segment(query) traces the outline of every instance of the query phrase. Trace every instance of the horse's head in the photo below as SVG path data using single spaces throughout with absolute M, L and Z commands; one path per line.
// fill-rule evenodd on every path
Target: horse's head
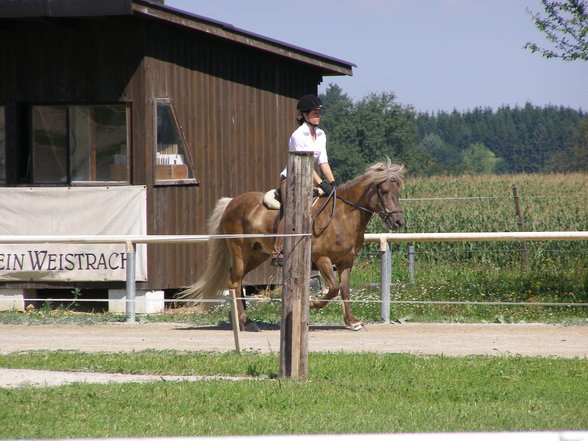
M 364 176 L 366 177 L 369 183 L 368 202 L 369 208 L 381 218 L 386 224 L 390 230 L 397 230 L 404 226 L 405 223 L 403 214 L 400 204 L 400 192 L 403 180 L 404 170 L 404 166 L 392 164 L 388 157 L 386 162 L 375 164 L 368 168 Z
M 403 214 L 400 205 L 400 190 L 402 185 L 404 172 L 404 166 L 392 164 L 388 157 L 386 162 L 378 163 L 369 167 L 364 174 L 347 183 L 340 187 L 341 195 L 346 195 L 342 199 L 359 209 L 361 209 L 372 214 L 378 214 L 386 224 L 390 230 L 396 230 L 401 228 L 405 224 Z
M 376 185 L 376 189 L 377 199 L 376 206 L 374 210 L 386 224 L 390 230 L 396 230 L 402 228 L 405 223 L 399 200 L 401 183 L 394 178 L 390 178 Z

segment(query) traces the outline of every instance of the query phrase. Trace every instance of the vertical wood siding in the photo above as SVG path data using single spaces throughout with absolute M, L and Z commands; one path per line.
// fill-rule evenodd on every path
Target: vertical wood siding
M 206 220 L 218 199 L 225 196 L 232 197 L 247 191 L 265 191 L 277 185 L 279 173 L 286 163 L 288 138 L 297 125 L 295 108 L 298 97 L 316 89 L 321 74 L 301 65 L 239 45 L 164 24 L 150 23 L 145 26 L 146 44 L 146 100 L 152 102 L 157 98 L 169 98 L 173 103 L 186 137 L 199 186 L 150 186 L 148 231 L 153 234 L 206 234 Z M 204 269 L 206 246 L 202 244 L 189 245 L 154 246 L 149 249 L 149 285 L 160 288 L 173 288 L 191 284 Z M 258 279 L 267 277 L 268 268 L 257 275 Z M 146 152 L 152 152 L 152 146 L 146 146 Z M 145 157 L 147 163 L 153 159 Z

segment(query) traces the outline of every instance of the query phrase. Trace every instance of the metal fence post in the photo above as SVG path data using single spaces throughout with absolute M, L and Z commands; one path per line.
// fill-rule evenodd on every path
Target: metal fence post
M 414 283 L 414 265 L 415 261 L 414 250 L 415 249 L 413 245 L 409 245 L 408 248 L 409 271 L 409 280 L 411 284 Z
M 391 245 L 384 239 L 380 239 L 381 268 L 380 295 L 381 299 L 381 320 L 388 325 L 390 322 L 390 296 L 391 274 L 391 265 L 392 261 L 391 254 Z
M 127 251 L 126 286 L 126 322 L 131 323 L 135 323 L 136 307 L 136 281 L 135 268 L 136 244 L 128 241 L 126 244 Z

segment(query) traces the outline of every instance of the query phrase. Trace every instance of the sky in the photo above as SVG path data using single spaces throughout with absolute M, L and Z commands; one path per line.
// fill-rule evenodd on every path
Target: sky
M 191 0 L 165 0 L 168 6 L 231 24 L 236 27 L 355 64 L 353 76 L 324 78 L 318 92 L 323 93 L 332 84 L 337 84 L 355 102 L 373 93 L 394 93 L 397 102 L 421 112 L 464 111 L 478 107 L 523 106 L 528 102 L 536 106 L 561 106 L 588 111 L 588 62 L 545 58 L 522 48 L 526 42 L 534 42 L 541 46 L 552 46 L 536 28 L 526 9 L 543 14 L 541 0 Z

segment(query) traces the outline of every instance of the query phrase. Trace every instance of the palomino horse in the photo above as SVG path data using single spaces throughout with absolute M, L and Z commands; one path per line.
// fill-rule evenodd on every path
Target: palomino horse
M 362 246 L 366 227 L 373 214 L 377 213 L 391 230 L 399 229 L 405 224 L 399 201 L 399 194 L 405 167 L 392 164 L 389 159 L 385 162 L 374 164 L 362 175 L 336 189 L 336 196 L 326 200 L 326 195 L 313 205 L 313 222 L 311 248 L 311 260 L 326 281 L 329 291 L 324 297 L 311 302 L 310 308 L 322 308 L 341 291 L 345 324 L 355 331 L 360 329 L 365 325 L 352 315 L 349 305 L 349 276 L 355 258 Z M 241 283 L 244 276 L 269 258 L 273 248 L 274 238 L 245 238 L 215 239 L 209 241 L 209 252 L 205 272 L 199 280 L 180 294 L 181 298 L 209 299 L 220 298 L 227 287 L 241 293 Z M 209 235 L 274 234 L 277 210 L 268 209 L 263 202 L 263 192 L 248 192 L 233 198 L 223 198 L 219 200 L 208 222 Z M 244 302 L 238 302 L 240 328 L 246 330 L 258 330 L 257 325 L 246 317 Z M 337 282 L 333 269 L 334 264 L 339 275 L 339 282 Z

